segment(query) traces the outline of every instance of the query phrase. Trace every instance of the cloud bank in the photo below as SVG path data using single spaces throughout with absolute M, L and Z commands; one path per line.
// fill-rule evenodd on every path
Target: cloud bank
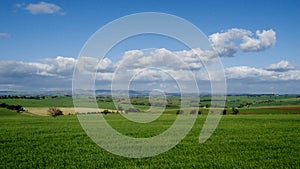
M 295 67 L 287 61 L 285 60 L 283 60 L 279 62 L 278 63 L 269 65 L 266 69 L 267 70 L 269 70 L 277 72 L 284 72 L 292 70 L 296 69 L 295 68 Z
M 209 80 L 216 80 L 220 79 L 219 71 L 212 72 L 209 77 L 203 65 L 209 65 L 214 63 L 219 55 L 223 57 L 231 57 L 235 55 L 239 49 L 243 52 L 257 52 L 265 50 L 273 46 L 276 41 L 276 34 L 272 29 L 268 30 L 256 31 L 255 35 L 250 31 L 242 29 L 231 29 L 225 32 L 212 34 L 209 37 L 215 50 L 202 50 L 199 48 L 189 50 L 173 51 L 164 48 L 149 50 L 131 50 L 125 52 L 119 61 L 113 61 L 109 58 L 99 59 L 86 56 L 81 58 L 82 66 L 82 70 L 96 74 L 96 88 L 104 89 L 109 89 L 112 79 L 114 78 L 120 81 L 132 81 L 136 84 L 139 84 L 138 90 L 146 90 L 152 87 L 168 88 L 170 92 L 179 88 L 173 80 L 180 79 L 186 81 L 191 81 L 195 79 L 202 91 L 209 90 Z M 55 58 L 48 58 L 38 62 L 6 61 L 0 61 L 0 90 L 15 89 L 50 89 L 54 88 L 65 89 L 71 89 L 72 79 L 74 68 L 78 60 L 71 57 L 59 56 Z M 288 86 L 291 85 L 297 86 L 296 84 L 300 82 L 300 71 L 287 60 L 282 60 L 264 68 L 260 68 L 247 66 L 239 66 L 229 67 L 224 70 L 228 84 L 229 92 L 269 92 L 291 93 L 296 89 Z
M 192 52 L 190 51 L 175 51 L 171 52 L 166 49 L 158 49 L 149 53 L 149 56 L 144 56 L 143 51 L 128 51 L 124 53 L 123 58 L 114 64 L 110 59 L 106 58 L 102 60 L 95 58 L 83 57 L 84 63 L 87 67 L 92 63 L 96 63 L 99 62 L 96 74 L 96 81 L 100 84 L 107 83 L 108 87 L 113 77 L 124 81 L 132 80 L 143 85 L 145 90 L 150 86 L 158 82 L 163 82 L 165 87 L 175 89 L 176 87 L 174 83 L 168 85 L 168 83 L 177 79 L 188 81 L 196 79 L 199 84 L 207 82 L 210 80 L 218 80 L 218 74 L 214 75 L 214 74 L 209 78 L 205 70 L 201 71 L 202 63 L 200 62 L 195 62 L 190 58 L 185 60 L 192 62 L 191 66 L 193 70 L 187 68 L 188 64 L 184 65 L 179 59 L 170 59 L 167 57 L 175 53 L 184 54 Z M 77 60 L 73 58 L 59 56 L 53 59 L 46 59 L 42 62 L 29 62 L 7 61 L 0 61 L 0 87 L 14 85 L 26 88 L 59 88 L 70 89 L 73 72 Z M 225 68 L 225 72 L 226 78 L 230 85 L 228 87 L 241 83 L 242 83 L 244 87 L 249 85 L 256 86 L 258 91 L 260 84 L 274 84 L 282 82 L 287 83 L 298 81 L 300 83 L 300 70 L 298 70 L 287 61 L 283 60 L 279 62 L 272 64 L 265 68 L 258 68 L 246 66 L 238 66 Z M 151 67 L 151 65 L 164 65 L 164 72 L 163 70 Z M 195 76 L 190 76 L 190 71 L 195 71 Z M 121 75 L 116 77 L 116 74 L 120 74 Z M 230 82 L 235 82 L 234 84 L 230 84 Z M 141 90 L 144 88 L 138 88 Z
M 257 68 L 246 66 L 239 66 L 227 68 L 225 69 L 226 73 L 227 79 L 254 79 L 264 81 L 281 81 L 296 80 L 300 80 L 300 70 L 297 70 L 293 67 L 291 67 L 289 62 L 284 60 L 281 61 L 277 63 L 273 64 L 272 64 L 266 68 Z M 282 66 L 282 63 L 286 64 Z

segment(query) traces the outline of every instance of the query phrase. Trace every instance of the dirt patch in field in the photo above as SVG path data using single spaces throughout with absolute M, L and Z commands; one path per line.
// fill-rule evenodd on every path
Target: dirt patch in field
M 278 107 L 274 108 L 265 108 L 263 109 L 276 110 L 300 110 L 300 107 Z
M 49 116 L 48 109 L 50 108 L 46 107 L 27 107 L 25 108 L 26 112 L 27 112 L 31 114 L 42 116 Z M 76 114 L 75 111 L 76 110 L 72 107 L 58 107 L 63 113 L 65 115 L 71 115 Z M 79 108 L 77 109 L 81 112 L 87 112 L 85 113 L 92 112 L 99 112 L 99 111 L 101 112 L 105 110 L 107 110 L 108 109 L 100 109 L 84 108 Z M 118 110 L 109 110 L 111 112 L 115 112 Z
M 49 116 L 48 109 L 50 108 L 46 108 L 32 107 L 26 107 L 25 110 L 32 114 L 42 116 Z M 73 114 L 75 114 L 75 112 L 74 108 L 61 108 L 59 107 L 60 110 L 62 110 L 64 115 Z

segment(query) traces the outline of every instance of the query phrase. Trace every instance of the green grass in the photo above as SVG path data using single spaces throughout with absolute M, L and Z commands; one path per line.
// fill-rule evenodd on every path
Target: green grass
M 285 106 L 292 105 L 300 105 L 300 99 L 298 96 L 294 95 L 263 95 L 261 96 L 227 96 L 226 106 L 229 107 L 237 107 L 241 105 L 242 104 L 250 103 L 254 104 L 251 106 L 257 106 L 255 107 L 262 106 L 278 106 L 287 105 Z
M 275 110 L 266 108 L 282 106 L 300 106 L 300 97 L 287 95 L 275 96 L 228 96 L 226 106 L 229 107 L 227 113 L 231 114 L 231 108 L 248 103 L 254 103 L 248 108 L 239 108 L 240 114 L 252 114 L 250 115 L 224 115 L 213 136 L 203 144 L 198 144 L 198 139 L 201 128 L 206 118 L 207 110 L 202 110 L 204 115 L 198 116 L 196 124 L 186 138 L 175 147 L 169 151 L 154 157 L 141 159 L 129 159 L 111 154 L 96 145 L 84 132 L 75 116 L 49 117 L 30 116 L 5 109 L 0 107 L 0 168 L 117 168 L 296 168 L 300 166 L 300 110 Z M 104 116 L 115 129 L 124 134 L 133 137 L 149 137 L 157 135 L 167 129 L 172 123 L 176 117 L 174 113 L 178 110 L 179 97 L 168 97 L 168 106 L 163 114 L 172 114 L 174 115 L 164 115 L 152 123 L 148 124 L 137 124 L 126 120 L 118 114 Z M 25 107 L 73 107 L 72 97 L 60 96 L 56 98 L 46 97 L 46 99 L 0 99 L 0 103 L 6 103 L 12 105 L 21 105 Z M 134 107 L 143 110 L 147 110 L 148 98 L 132 98 L 130 102 L 135 102 Z M 98 99 L 99 107 L 107 109 L 116 109 L 110 98 Z M 210 97 L 201 97 L 201 105 L 209 104 Z
M 73 107 L 73 102 L 72 97 L 63 96 L 59 96 L 55 98 L 48 97 L 44 99 L 14 99 L 16 98 L 10 99 L 0 99 L 0 103 L 5 103 L 11 105 L 21 105 L 24 107 L 53 107 L 51 106 L 60 107 Z
M 17 112 L 4 108 L 0 108 L 0 116 L 13 116 L 17 114 Z
M 230 108 L 233 107 L 237 107 L 243 104 L 245 108 L 247 103 L 251 103 L 250 108 L 254 107 L 271 106 L 300 106 L 300 100 L 299 96 L 293 95 L 263 95 L 261 96 L 227 96 L 226 107 Z M 0 103 L 6 103 L 10 105 L 21 105 L 24 107 L 49 107 L 53 106 L 58 107 L 73 107 L 73 102 L 72 97 L 68 96 L 59 96 L 54 98 L 50 97 L 46 97 L 45 99 L 20 99 L 16 98 L 12 99 L 0 99 Z M 143 110 L 147 110 L 149 107 L 149 101 L 147 97 L 135 97 L 130 99 L 130 100 L 134 107 Z M 111 98 L 97 98 L 97 102 L 100 108 L 107 109 L 116 109 L 114 104 Z M 180 104 L 180 97 L 176 96 L 168 96 L 167 100 L 168 104 L 166 109 L 178 109 Z M 201 96 L 199 105 L 203 106 L 210 105 L 211 98 L 208 96 Z
M 300 110 L 283 110 L 267 108 L 261 108 L 258 107 L 254 108 L 244 108 L 239 110 L 240 112 L 240 114 L 300 114 Z
M 264 115 L 230 115 L 224 116 L 215 132 L 209 140 L 203 144 L 198 144 L 198 137 L 206 116 L 199 116 L 193 128 L 186 138 L 172 149 L 155 157 L 139 159 L 130 159 L 114 155 L 97 146 L 84 132 L 75 116 L 48 117 L 30 116 L 15 113 L 0 109 L 0 168 L 131 168 L 231 168 L 299 168 L 300 164 L 300 115 L 290 114 Z M 138 127 L 132 123 L 127 123 L 118 115 L 107 115 L 106 118 L 111 125 L 121 132 L 127 135 L 144 136 L 144 137 L 154 135 L 168 127 L 177 116 L 165 115 L 153 123 L 148 125 L 138 125 Z

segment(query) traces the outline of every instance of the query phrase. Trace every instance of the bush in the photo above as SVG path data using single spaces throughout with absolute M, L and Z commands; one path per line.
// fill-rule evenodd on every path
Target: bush
M 225 108 L 222 113 L 224 114 L 222 115 L 226 115 L 227 114 L 227 110 Z
M 202 114 L 201 110 L 198 110 L 198 115 L 201 115 Z
M 49 107 L 48 111 L 49 115 L 55 117 L 61 115 L 63 115 L 63 113 L 59 108 L 53 107 Z
M 103 112 L 102 110 L 102 114 L 108 115 L 106 114 L 112 113 L 108 110 L 104 110 Z
M 240 113 L 239 112 L 238 108 L 234 107 L 232 107 L 232 114 L 236 115 L 236 114 Z
M 184 113 L 184 111 L 182 110 L 177 110 L 176 114 L 179 115 Z

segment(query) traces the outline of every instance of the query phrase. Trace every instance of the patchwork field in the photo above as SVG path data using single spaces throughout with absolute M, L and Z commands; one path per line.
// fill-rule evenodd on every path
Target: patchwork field
M 232 115 L 230 105 L 227 109 L 228 114 L 223 116 L 214 134 L 203 144 L 198 144 L 198 138 L 206 117 L 206 109 L 202 108 L 204 113 L 199 115 L 190 133 L 177 145 L 172 149 L 162 154 L 150 158 L 132 159 L 111 154 L 94 143 L 86 134 L 81 127 L 76 115 L 72 115 L 74 111 L 71 105 L 71 98 L 66 97 L 39 99 L 34 104 L 31 100 L 13 99 L 0 99 L 0 103 L 19 104 L 25 107 L 29 113 L 20 113 L 0 107 L 0 168 L 131 168 L 231 168 L 300 168 L 300 104 L 285 104 L 285 106 L 267 105 L 257 106 L 253 104 L 249 107 L 241 107 L 237 115 Z M 158 134 L 169 128 L 177 117 L 176 112 L 177 108 L 171 106 L 165 110 L 168 115 L 164 115 L 153 122 L 145 124 L 138 124 L 127 120 L 118 114 L 108 114 L 104 116 L 110 125 L 119 132 L 131 137 L 150 137 Z M 56 117 L 44 116 L 48 107 L 56 105 L 66 114 L 70 113 L 71 115 L 60 116 Z M 108 109 L 113 103 L 99 101 L 102 105 L 106 104 Z M 229 97 L 229 104 L 235 103 L 233 97 Z M 299 98 L 287 100 L 295 103 Z M 273 103 L 280 102 L 276 99 Z M 244 98 L 240 96 L 236 99 Z

